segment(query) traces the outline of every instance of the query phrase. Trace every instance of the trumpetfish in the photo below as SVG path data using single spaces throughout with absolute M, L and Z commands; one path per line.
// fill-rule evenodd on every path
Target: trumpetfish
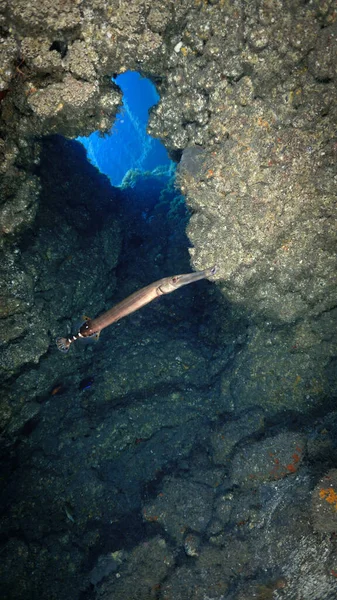
M 217 266 L 200 271 L 163 278 L 135 292 L 122 301 L 94 319 L 86 318 L 76 334 L 65 337 L 57 337 L 56 342 L 57 347 L 62 353 L 67 353 L 72 343 L 79 339 L 92 338 L 97 339 L 101 331 L 115 322 L 139 309 L 152 301 L 159 296 L 173 292 L 181 287 L 216 274 Z

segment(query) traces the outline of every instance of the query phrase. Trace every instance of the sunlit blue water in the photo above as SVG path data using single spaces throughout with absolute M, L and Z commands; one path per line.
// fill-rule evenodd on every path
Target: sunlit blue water
M 76 138 L 86 147 L 89 160 L 103 173 L 107 175 L 114 186 L 119 186 L 127 172 L 131 169 L 143 171 L 151 171 L 159 167 L 165 167 L 169 171 L 173 166 L 164 147 L 160 141 L 149 136 L 146 131 L 149 109 L 159 102 L 159 96 L 154 85 L 148 79 L 142 78 L 137 72 L 127 72 L 118 76 L 114 81 L 123 90 L 123 106 L 117 116 L 110 135 L 102 137 L 96 132 L 87 137 Z

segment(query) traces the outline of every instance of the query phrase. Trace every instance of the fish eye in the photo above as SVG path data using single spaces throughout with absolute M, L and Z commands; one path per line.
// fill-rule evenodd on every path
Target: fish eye
M 176 283 L 178 281 L 178 277 L 173 277 L 172 279 L 172 283 Z

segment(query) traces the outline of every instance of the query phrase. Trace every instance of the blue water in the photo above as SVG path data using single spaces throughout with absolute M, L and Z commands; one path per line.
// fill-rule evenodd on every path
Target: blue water
M 169 158 L 166 150 L 160 141 L 149 136 L 146 131 L 150 108 L 159 102 L 159 96 L 155 87 L 149 80 L 142 77 L 138 73 L 129 71 L 116 77 L 115 82 L 123 91 L 123 105 L 119 112 L 109 135 L 102 137 L 96 131 L 88 137 L 82 137 L 76 138 L 86 147 L 88 159 L 103 173 L 107 175 L 114 186 L 120 186 L 129 170 L 137 170 L 141 172 L 152 171 L 160 167 L 169 174 L 172 174 L 173 164 Z

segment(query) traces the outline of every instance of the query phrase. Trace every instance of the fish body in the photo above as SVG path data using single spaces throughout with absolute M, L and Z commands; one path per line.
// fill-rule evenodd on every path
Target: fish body
M 216 266 L 201 271 L 169 277 L 163 278 L 135 292 L 125 299 L 110 309 L 94 319 L 86 318 L 76 334 L 65 337 L 59 337 L 56 341 L 57 348 L 63 353 L 67 353 L 72 343 L 79 339 L 93 338 L 98 336 L 102 330 L 117 321 L 141 308 L 159 296 L 173 292 L 181 287 L 208 277 L 214 275 L 216 271 Z
M 64 509 L 67 517 L 72 523 L 75 523 L 75 520 L 72 513 L 71 509 L 66 505 L 65 505 Z
M 79 390 L 82 391 L 86 390 L 91 388 L 94 382 L 94 381 L 93 377 L 86 377 L 80 382 L 79 386 Z
M 65 390 L 65 386 L 62 384 L 56 384 L 52 389 L 50 393 L 52 397 L 53 396 L 62 394 Z

